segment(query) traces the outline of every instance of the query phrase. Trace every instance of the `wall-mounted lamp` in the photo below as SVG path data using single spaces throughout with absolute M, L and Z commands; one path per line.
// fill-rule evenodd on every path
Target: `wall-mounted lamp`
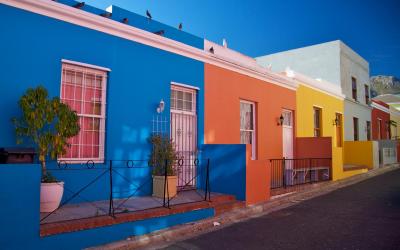
M 163 99 L 161 99 L 159 104 L 157 108 L 157 113 L 162 113 L 163 112 L 165 107 L 165 103 L 164 103 Z
M 336 117 L 333 121 L 333 126 L 338 126 L 340 123 L 339 119 Z
M 281 114 L 279 118 L 278 119 L 278 123 L 277 124 L 278 126 L 282 126 L 284 121 L 284 118 L 282 114 Z

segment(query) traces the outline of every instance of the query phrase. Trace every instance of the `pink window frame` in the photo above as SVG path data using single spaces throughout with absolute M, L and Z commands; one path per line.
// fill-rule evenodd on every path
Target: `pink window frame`
M 63 60 L 62 61 L 61 77 L 60 90 L 60 98 L 63 102 L 63 92 L 64 70 L 72 70 L 77 72 L 81 72 L 85 75 L 88 74 L 93 74 L 96 76 L 102 76 L 101 91 L 101 110 L 100 115 L 91 114 L 84 114 L 83 109 L 78 115 L 80 122 L 82 117 L 91 118 L 96 118 L 100 120 L 99 129 L 99 152 L 98 157 L 84 158 L 86 157 L 58 157 L 58 161 L 64 161 L 70 163 L 85 163 L 88 161 L 92 161 L 95 163 L 104 163 L 105 134 L 106 106 L 106 97 L 107 81 L 109 69 L 100 67 L 93 65 L 82 63 Z M 78 136 L 79 136 L 78 146 L 79 155 L 81 151 L 83 137 L 83 133 L 80 132 Z M 82 103 L 86 100 L 82 99 Z M 82 81 L 84 82 L 84 75 Z M 92 147 L 93 145 L 93 139 L 92 141 Z

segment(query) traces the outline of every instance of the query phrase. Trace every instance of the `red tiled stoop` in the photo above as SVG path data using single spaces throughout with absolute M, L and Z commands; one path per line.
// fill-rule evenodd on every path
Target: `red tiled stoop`
M 241 201 L 239 201 L 233 200 L 235 201 L 230 201 L 224 202 L 214 206 L 215 210 L 215 215 L 219 215 L 224 213 L 229 212 L 236 209 L 244 208 L 246 205 L 246 203 Z
M 188 212 L 201 209 L 210 208 L 215 208 L 215 214 L 220 214 L 236 208 L 243 207 L 243 202 L 236 201 L 235 197 L 231 195 L 219 195 L 212 197 L 212 202 L 203 201 L 192 203 L 183 204 L 171 206 L 170 209 L 162 207 L 160 208 L 147 209 L 147 210 L 131 212 L 115 214 L 115 217 L 107 216 L 101 216 L 89 218 L 50 223 L 44 224 L 40 226 L 40 236 L 42 237 L 56 234 L 91 229 L 99 227 L 114 225 L 116 224 L 141 220 L 159 217 Z

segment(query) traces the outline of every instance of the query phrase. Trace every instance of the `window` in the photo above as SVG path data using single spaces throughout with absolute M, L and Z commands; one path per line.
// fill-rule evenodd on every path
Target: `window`
M 353 129 L 354 137 L 354 141 L 358 141 L 359 139 L 359 129 L 358 118 L 354 117 L 353 118 Z
M 252 159 L 255 159 L 256 155 L 256 151 L 255 130 L 255 104 L 251 102 L 244 101 L 240 101 L 240 143 L 243 144 L 251 144 L 252 148 Z
M 322 109 L 317 107 L 314 107 L 314 137 L 321 137 L 322 135 Z
M 338 113 L 336 113 L 336 115 L 335 120 L 337 121 L 336 130 L 336 146 L 338 147 L 342 147 L 343 134 L 342 121 L 342 114 Z
M 357 83 L 356 78 L 352 77 L 352 96 L 355 101 L 357 101 Z
M 366 125 L 367 139 L 369 142 L 371 139 L 371 123 L 370 121 L 366 121 Z
M 177 86 L 172 85 L 171 88 L 171 109 L 176 110 L 189 112 L 191 113 L 196 112 L 196 91 L 193 89 L 182 88 Z
M 368 106 L 370 102 L 369 87 L 368 85 L 364 85 L 365 89 L 365 101 Z
M 382 133 L 382 121 L 383 120 L 379 119 L 377 121 L 377 134 L 378 132 L 377 137 L 378 137 L 377 139 L 379 140 L 383 138 Z
M 385 124 L 386 126 L 386 135 L 387 135 L 386 139 L 391 139 L 391 122 L 389 121 L 384 122 L 387 124 Z
M 69 140 L 70 146 L 59 160 L 81 160 L 83 161 L 92 160 L 96 162 L 102 162 L 104 159 L 105 121 L 105 109 L 107 72 L 102 70 L 65 63 L 63 63 L 62 68 L 61 101 L 69 106 L 76 111 L 79 118 L 80 131 L 78 135 Z

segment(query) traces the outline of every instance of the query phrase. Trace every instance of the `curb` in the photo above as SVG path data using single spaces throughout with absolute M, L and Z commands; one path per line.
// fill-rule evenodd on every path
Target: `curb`
M 366 173 L 361 174 L 337 181 L 311 184 L 310 189 L 278 196 L 272 198 L 268 201 L 243 208 L 234 210 L 211 218 L 199 221 L 175 226 L 148 234 L 147 235 L 130 237 L 125 240 L 115 242 L 100 246 L 88 248 L 94 250 L 122 250 L 144 248 L 144 247 L 153 249 L 167 245 L 174 242 L 183 240 L 226 227 L 235 223 L 258 217 L 295 205 L 300 202 L 329 193 L 336 190 L 355 184 L 374 177 L 394 170 L 399 169 L 400 164 L 393 164 L 380 168 L 371 170 Z M 214 222 L 218 222 L 219 226 L 214 226 Z

